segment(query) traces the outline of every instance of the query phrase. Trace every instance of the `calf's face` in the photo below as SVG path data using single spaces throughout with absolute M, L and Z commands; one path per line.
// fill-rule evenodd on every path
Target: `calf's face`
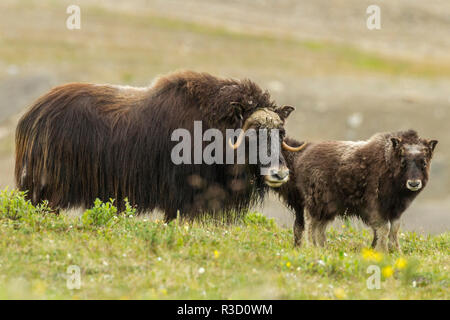
M 429 169 L 434 149 L 438 141 L 436 140 L 426 140 L 422 139 L 415 141 L 403 141 L 398 138 L 391 138 L 394 150 L 394 161 L 396 180 L 400 185 L 412 192 L 416 192 L 422 189 L 426 186 L 429 176 Z

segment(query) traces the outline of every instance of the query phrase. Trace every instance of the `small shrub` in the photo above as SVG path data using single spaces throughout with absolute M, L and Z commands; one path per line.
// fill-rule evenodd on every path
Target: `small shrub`
M 265 227 L 270 229 L 275 228 L 276 228 L 276 224 L 274 220 L 275 219 L 268 218 L 262 214 L 257 212 L 251 212 L 246 215 L 244 219 L 244 223 L 247 225 L 257 225 L 261 227 Z
M 125 198 L 125 211 L 123 213 L 126 217 L 131 218 L 135 216 L 136 212 L 136 208 L 132 206 L 131 205 L 128 200 L 128 198 Z
M 92 208 L 87 210 L 82 214 L 81 219 L 83 225 L 88 226 L 111 226 L 117 218 L 117 209 L 114 205 L 114 200 L 111 198 L 109 202 L 103 203 L 100 199 L 96 199 Z
M 105 203 L 100 200 L 101 199 L 96 199 L 92 208 L 87 210 L 82 214 L 81 219 L 82 224 L 86 226 L 103 226 L 110 227 L 120 220 L 120 218 L 133 218 L 136 213 L 136 209 L 129 203 L 128 199 L 125 199 L 125 210 L 119 213 L 117 208 L 114 204 L 114 199 L 110 199 L 110 201 Z
M 36 215 L 42 216 L 51 211 L 48 206 L 48 202 L 46 201 L 36 207 L 32 205 L 30 201 L 26 199 L 26 192 L 15 190 L 10 191 L 6 188 L 0 192 L 0 218 L 6 218 L 12 220 L 24 220 L 28 221 L 33 220 Z
M 4 189 L 0 194 L 0 213 L 1 217 L 13 220 L 19 220 L 24 214 L 24 213 L 29 211 L 33 209 L 33 206 L 29 202 L 25 200 L 25 193 L 15 190 L 9 191 L 8 189 Z

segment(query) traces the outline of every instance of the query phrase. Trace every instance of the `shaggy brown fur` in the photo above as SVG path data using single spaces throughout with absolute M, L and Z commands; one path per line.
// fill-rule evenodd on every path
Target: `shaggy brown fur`
M 76 83 L 56 87 L 36 101 L 19 122 L 16 131 L 16 161 L 15 174 L 18 187 L 26 191 L 34 204 L 46 199 L 53 208 L 90 207 L 96 198 L 103 200 L 114 198 L 118 207 L 123 208 L 125 197 L 141 212 L 158 208 L 164 211 L 168 220 L 176 217 L 178 209 L 181 216 L 194 217 L 206 212 L 213 213 L 243 212 L 248 206 L 260 201 L 268 189 L 259 171 L 260 165 L 205 165 L 172 164 L 171 149 L 179 142 L 171 141 L 171 134 L 175 129 L 186 128 L 192 133 L 194 120 L 202 121 L 203 132 L 212 127 L 221 130 L 225 137 L 225 128 L 238 129 L 257 110 L 271 110 L 274 117 L 271 122 L 284 133 L 283 123 L 293 108 L 288 106 L 279 108 L 270 100 L 270 96 L 249 80 L 220 79 L 205 73 L 187 72 L 175 73 L 161 78 L 148 88 L 138 88 Z M 285 168 L 284 160 L 280 154 L 280 166 Z M 265 129 L 274 129 L 268 124 Z
M 295 212 L 296 218 L 294 226 L 295 244 L 300 245 L 306 222 L 309 237 L 313 244 L 322 246 L 326 243 L 325 232 L 328 223 L 338 215 L 354 215 L 359 217 L 373 229 L 374 235 L 372 246 L 380 250 L 387 250 L 388 242 L 390 247 L 399 249 L 397 235 L 401 216 L 413 200 L 427 184 L 431 159 L 437 141 L 421 139 L 414 130 L 404 132 L 382 133 L 376 134 L 366 141 L 353 142 L 347 141 L 329 141 L 317 143 L 308 143 L 302 152 L 295 154 L 283 150 L 290 172 L 290 181 L 277 190 L 283 199 Z M 292 139 L 287 139 L 288 145 L 300 144 Z

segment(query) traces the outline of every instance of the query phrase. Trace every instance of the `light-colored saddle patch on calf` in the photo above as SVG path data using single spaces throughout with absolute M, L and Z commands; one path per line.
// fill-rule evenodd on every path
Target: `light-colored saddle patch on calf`
M 355 151 L 364 146 L 369 142 L 365 141 L 341 141 L 340 144 L 339 149 L 340 147 L 342 151 L 341 158 L 342 160 L 346 160 L 353 155 L 354 155 Z

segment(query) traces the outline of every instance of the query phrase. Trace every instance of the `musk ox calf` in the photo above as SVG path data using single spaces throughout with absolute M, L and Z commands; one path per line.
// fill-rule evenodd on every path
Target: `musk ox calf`
M 397 132 L 376 134 L 366 141 L 331 141 L 307 144 L 301 153 L 295 154 L 285 151 L 285 158 L 291 171 L 290 181 L 278 190 L 285 202 L 295 211 L 294 236 L 296 245 L 300 245 L 306 222 L 306 228 L 309 239 L 315 245 L 324 246 L 326 242 L 325 230 L 328 224 L 337 216 L 356 216 L 360 218 L 373 229 L 374 235 L 372 247 L 385 252 L 388 248 L 399 250 L 398 234 L 402 214 L 426 185 L 428 180 L 431 160 L 437 141 L 423 139 L 413 130 Z M 292 139 L 287 142 L 291 145 L 300 144 Z
M 18 188 L 26 191 L 34 204 L 46 199 L 55 210 L 77 207 L 91 207 L 97 197 L 104 201 L 114 197 L 119 208 L 123 209 L 125 198 L 141 212 L 157 208 L 164 211 L 167 220 L 175 218 L 178 211 L 182 217 L 195 217 L 204 213 L 242 213 L 252 204 L 262 199 L 269 186 L 277 187 L 288 180 L 288 172 L 280 148 L 269 148 L 271 152 L 279 153 L 278 162 L 274 168 L 260 161 L 253 163 L 246 162 L 234 164 L 193 162 L 174 163 L 171 152 L 179 142 L 173 140 L 173 132 L 179 128 L 195 136 L 195 122 L 201 123 L 203 131 L 214 129 L 225 134 L 226 129 L 241 129 L 236 143 L 228 143 L 235 149 L 244 141 L 243 134 L 250 129 L 279 130 L 277 145 L 292 150 L 284 141 L 284 122 L 294 108 L 289 106 L 279 107 L 270 99 L 270 95 L 250 80 L 220 79 L 208 74 L 185 71 L 158 78 L 150 87 L 140 88 L 106 85 L 75 83 L 58 86 L 37 100 L 19 121 L 16 132 L 16 158 L 15 175 Z M 207 139 L 203 139 L 198 147 L 193 143 L 188 156 L 201 153 Z M 223 153 L 230 148 L 223 142 Z M 267 169 L 265 175 L 260 174 L 260 168 Z M 259 147 L 265 142 L 259 141 Z

